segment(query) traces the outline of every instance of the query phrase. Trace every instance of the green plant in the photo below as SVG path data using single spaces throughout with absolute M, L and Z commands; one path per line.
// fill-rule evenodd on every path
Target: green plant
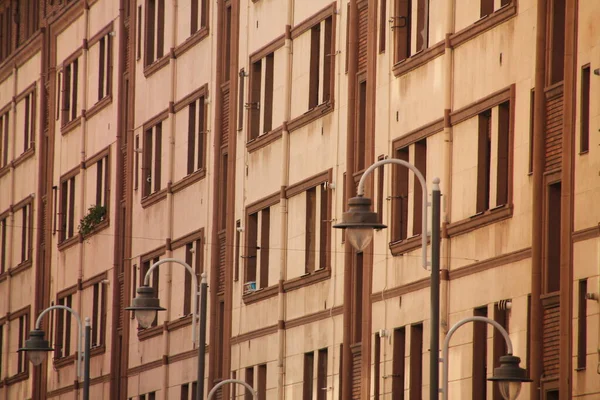
M 92 232 L 96 226 L 104 220 L 106 215 L 106 207 L 101 205 L 94 205 L 88 208 L 88 212 L 80 221 L 78 228 L 79 233 L 84 236 L 85 236 Z

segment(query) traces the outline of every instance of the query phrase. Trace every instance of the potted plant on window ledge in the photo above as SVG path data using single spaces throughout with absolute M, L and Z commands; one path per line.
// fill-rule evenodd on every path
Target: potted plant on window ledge
M 104 221 L 106 216 L 106 207 L 101 205 L 94 205 L 88 208 L 88 212 L 80 221 L 78 228 L 79 234 L 84 237 L 92 233 L 98 225 Z

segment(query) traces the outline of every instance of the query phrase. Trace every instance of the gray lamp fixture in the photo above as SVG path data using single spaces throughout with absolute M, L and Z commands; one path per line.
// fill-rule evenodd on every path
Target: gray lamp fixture
M 360 196 L 351 198 L 348 202 L 349 210 L 342 215 L 342 222 L 333 226 L 334 228 L 343 229 L 347 229 L 347 237 L 351 244 L 358 252 L 362 252 L 371 242 L 373 235 L 373 230 L 386 228 L 386 225 L 379 223 L 377 213 L 371 211 L 371 206 L 372 202 L 370 198 Z
M 498 382 L 501 394 L 505 400 L 515 400 L 520 394 L 522 382 L 531 382 L 532 380 L 527 377 L 526 370 L 519 366 L 520 358 L 509 354 L 499 358 L 500 366 L 494 369 L 494 373 L 492 377 L 488 378 L 489 381 L 494 381 Z
M 152 287 L 148 286 L 140 286 L 137 290 L 137 297 L 134 298 L 130 307 L 125 308 L 125 310 L 130 310 L 135 312 L 135 316 L 139 324 L 143 328 L 149 328 L 157 315 L 157 311 L 165 311 L 166 309 L 160 306 L 159 299 L 153 296 L 154 291 Z
M 54 350 L 50 346 L 48 341 L 44 339 L 45 333 L 42 329 L 35 329 L 30 332 L 29 339 L 26 340 L 23 348 L 18 349 L 18 352 L 25 352 L 27 355 L 31 363 L 36 366 L 41 364 L 45 358 L 48 352 Z

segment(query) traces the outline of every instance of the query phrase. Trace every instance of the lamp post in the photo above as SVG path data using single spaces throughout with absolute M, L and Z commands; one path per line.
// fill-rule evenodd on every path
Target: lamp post
M 41 365 L 48 352 L 54 350 L 50 346 L 48 341 L 44 339 L 45 333 L 41 328 L 42 317 L 51 310 L 58 309 L 62 309 L 71 313 L 75 318 L 78 324 L 78 337 L 77 344 L 78 348 L 77 359 L 77 369 L 76 373 L 79 380 L 83 376 L 83 400 L 89 400 L 89 392 L 90 378 L 89 374 L 90 360 L 90 346 L 91 326 L 89 317 L 85 317 L 85 338 L 82 337 L 82 323 L 78 313 L 69 307 L 61 305 L 56 305 L 47 308 L 41 312 L 36 321 L 34 330 L 30 331 L 30 335 L 23 348 L 18 349 L 19 352 L 26 352 L 31 363 L 35 366 Z M 85 346 L 82 352 L 82 338 L 85 342 Z M 84 361 L 82 366 L 82 356 Z
M 484 322 L 490 324 L 500 331 L 506 342 L 508 354 L 499 358 L 500 367 L 494 369 L 494 375 L 487 380 L 498 382 L 501 395 L 506 400 L 514 400 L 519 396 L 522 382 L 531 382 L 532 380 L 527 377 L 525 369 L 519 367 L 520 358 L 513 355 L 513 349 L 512 342 L 506 330 L 497 322 L 486 317 L 472 316 L 464 319 L 455 324 L 449 331 L 445 338 L 443 348 L 442 357 L 440 361 L 443 365 L 443 373 L 442 388 L 443 400 L 448 400 L 448 373 L 449 365 L 448 361 L 449 343 L 452 336 L 459 327 L 469 322 Z
M 372 200 L 364 196 L 364 185 L 367 176 L 377 168 L 386 164 L 396 164 L 411 169 L 419 181 L 422 189 L 422 232 L 421 237 L 422 259 L 422 265 L 425 270 L 429 265 L 427 258 L 427 186 L 425 178 L 418 168 L 404 160 L 392 158 L 378 161 L 365 170 L 359 182 L 357 190 L 357 196 L 348 201 L 349 210 L 343 214 L 341 223 L 334 225 L 333 228 L 347 229 L 346 236 L 352 245 L 358 252 L 362 252 L 369 244 L 373 236 L 373 229 L 379 229 L 386 228 L 386 225 L 377 222 L 377 213 L 370 211 Z M 431 274 L 431 321 L 430 344 L 430 400 L 437 400 L 439 396 L 439 297 L 440 285 L 439 281 L 440 255 L 440 200 L 441 194 L 439 186 L 439 179 L 435 177 L 433 181 L 432 200 L 432 222 L 431 243 L 432 251 Z
M 134 298 L 130 307 L 124 309 L 134 311 L 136 319 L 142 328 L 149 328 L 157 315 L 157 311 L 165 311 L 166 309 L 160 306 L 160 302 L 158 298 L 153 296 L 154 291 L 150 286 L 150 279 L 152 271 L 160 265 L 169 262 L 173 262 L 183 266 L 191 274 L 194 288 L 192 295 L 192 342 L 198 346 L 198 354 L 197 389 L 196 400 L 202 400 L 204 389 L 205 354 L 207 308 L 207 285 L 206 274 L 202 273 L 200 286 L 198 286 L 196 274 L 188 264 L 180 260 L 172 258 L 166 258 L 155 263 L 149 268 L 144 277 L 144 284 L 137 289 L 137 297 Z M 196 300 L 199 296 L 201 309 L 199 314 L 197 307 L 198 305 Z M 199 325 L 199 335 L 197 335 L 196 328 L 197 322 Z
M 207 400 L 211 400 L 212 398 L 219 388 L 229 383 L 235 383 L 243 385 L 252 395 L 254 400 L 258 400 L 258 393 L 254 390 L 250 384 L 241 380 L 235 379 L 227 379 L 222 381 L 215 385 L 209 393 L 207 399 Z

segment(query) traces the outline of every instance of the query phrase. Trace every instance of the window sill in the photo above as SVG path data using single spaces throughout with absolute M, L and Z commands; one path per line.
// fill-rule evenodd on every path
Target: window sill
M 6 175 L 10 172 L 10 164 L 5 166 L 1 168 L 0 169 L 0 178 Z
M 179 57 L 198 43 L 207 37 L 208 37 L 209 31 L 207 27 L 202 27 L 196 32 L 185 40 L 184 42 L 177 46 L 174 50 L 175 57 Z
M 164 67 L 169 64 L 170 55 L 168 52 L 165 56 L 164 54 L 163 57 L 154 61 L 153 63 L 144 67 L 144 71 L 143 72 L 145 77 L 147 78 L 157 72 Z
M 334 109 L 334 101 L 329 101 L 319 105 L 308 111 L 302 115 L 291 120 L 288 124 L 288 130 L 290 133 L 308 124 L 313 121 L 322 117 L 327 114 L 331 113 Z
M 56 358 L 53 359 L 53 364 L 54 368 L 59 369 L 71 365 L 76 361 L 76 357 L 77 353 L 64 357 Z
M 246 305 L 251 304 L 273 297 L 277 296 L 279 289 L 279 285 L 274 285 L 246 294 L 242 294 L 243 301 Z
M 25 381 L 29 379 L 29 370 L 22 372 L 5 379 L 5 385 L 7 386 L 18 383 L 19 382 Z
M 393 72 L 396 77 L 401 76 L 419 67 L 424 65 L 430 61 L 445 53 L 445 41 L 442 40 L 436 44 L 428 48 L 423 51 L 397 63 L 393 67 Z
M 35 152 L 35 149 L 33 145 L 28 150 L 23 153 L 17 158 L 12 162 L 13 169 L 14 168 L 15 168 L 30 158 L 34 156 Z
M 422 244 L 422 239 L 421 234 L 409 238 L 389 243 L 389 247 L 392 255 L 395 256 L 399 256 L 411 251 L 421 248 Z M 430 244 L 430 238 L 428 237 L 427 243 Z
M 32 267 L 32 263 L 31 259 L 22 262 L 13 268 L 8 269 L 7 274 L 12 277 Z
M 450 36 L 450 44 L 453 49 L 463 44 L 481 34 L 501 24 L 511 18 L 517 15 L 517 9 L 516 0 L 515 0 L 510 4 L 503 7 L 492 14 L 477 21 L 473 24 Z
M 447 235 L 450 237 L 457 236 L 483 227 L 512 217 L 513 213 L 513 205 L 505 205 L 494 209 L 485 211 L 484 213 L 480 214 L 452 223 L 447 226 Z
M 85 235 L 81 235 L 83 236 L 83 240 L 87 240 L 108 227 L 110 225 L 108 216 L 107 218 L 106 216 L 102 221 L 93 228 L 91 232 Z
M 173 331 L 180 329 L 187 326 L 190 326 L 192 322 L 192 314 L 182 317 L 177 320 L 166 322 L 166 330 L 170 332 Z
M 78 234 L 77 234 L 72 237 L 64 240 L 58 244 L 58 250 L 61 251 L 65 250 L 73 246 L 81 241 L 80 235 Z
M 73 120 L 65 124 L 61 127 L 61 132 L 62 136 L 67 134 L 73 130 L 81 124 L 82 117 L 80 116 L 78 117 L 77 117 Z
M 201 180 L 206 177 L 206 172 L 205 167 L 201 169 L 196 171 L 188 175 L 177 182 L 171 186 L 171 193 L 175 193 L 182 190 L 187 187 Z
M 88 110 L 84 113 L 84 117 L 86 121 L 90 119 L 95 115 L 99 113 L 99 112 L 110 104 L 112 103 L 112 96 L 113 95 L 109 94 L 97 102 Z
M 281 138 L 283 130 L 283 126 L 279 126 L 273 130 L 248 141 L 246 145 L 247 151 L 251 153 L 265 147 Z
M 164 329 L 164 324 L 161 324 L 161 325 L 138 331 L 138 334 L 137 334 L 139 341 L 143 341 L 159 336 L 161 336 Z
M 106 349 L 105 345 L 103 344 L 98 346 L 97 346 L 90 349 L 90 357 L 92 357 L 100 355 L 105 353 Z
M 331 276 L 331 268 L 322 268 L 313 272 L 309 274 L 304 275 L 300 277 L 294 278 L 284 282 L 284 291 L 289 292 L 295 290 L 329 279 Z
M 167 190 L 168 189 L 164 188 L 160 190 L 143 198 L 142 198 L 141 202 L 142 208 L 146 208 L 155 204 L 167 198 Z

